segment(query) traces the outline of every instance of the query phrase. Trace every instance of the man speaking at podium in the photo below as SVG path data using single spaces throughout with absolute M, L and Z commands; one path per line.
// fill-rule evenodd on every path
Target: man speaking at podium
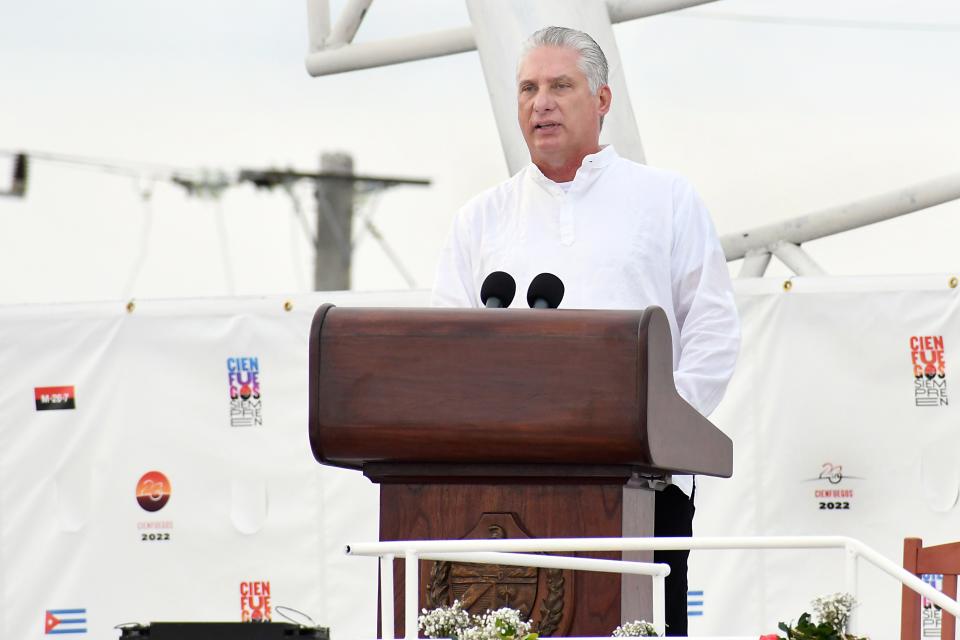
M 564 285 L 563 308 L 604 309 L 643 309 L 654 304 L 666 310 L 673 338 L 674 381 L 681 396 L 706 417 L 719 403 L 734 369 L 739 343 L 739 323 L 725 258 L 707 210 L 690 184 L 680 176 L 620 158 L 612 146 L 599 146 L 600 129 L 612 99 L 604 53 L 588 34 L 563 27 L 548 27 L 534 33 L 524 44 L 517 73 L 518 119 L 532 162 L 511 178 L 473 198 L 458 212 L 439 264 L 433 295 L 434 306 L 480 307 L 480 287 L 488 275 L 499 270 L 512 275 L 520 294 L 543 271 L 558 276 Z M 694 485 L 691 476 L 677 476 L 655 499 L 655 536 L 692 536 Z M 672 566 L 666 582 L 667 635 L 686 636 L 687 551 L 655 552 L 654 560 Z M 517 294 L 517 307 L 526 297 Z

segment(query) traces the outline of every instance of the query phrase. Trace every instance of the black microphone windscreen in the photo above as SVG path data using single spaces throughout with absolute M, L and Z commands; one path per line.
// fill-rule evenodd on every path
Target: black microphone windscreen
M 499 307 L 509 307 L 515 297 L 516 289 L 516 284 L 514 278 L 507 273 L 502 271 L 498 271 L 490 273 L 482 284 L 480 295 L 482 304 L 486 307 L 489 299 L 496 298 L 499 302 Z
M 564 286 L 560 278 L 553 274 L 549 273 L 541 273 L 533 279 L 528 289 L 527 300 L 529 306 L 534 307 L 539 299 L 546 302 L 549 308 L 558 308 L 563 298 L 565 290 Z

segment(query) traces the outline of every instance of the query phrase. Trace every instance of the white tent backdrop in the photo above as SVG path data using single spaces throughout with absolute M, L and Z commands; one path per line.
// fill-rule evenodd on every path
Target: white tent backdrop
M 323 301 L 342 305 L 419 306 L 427 303 L 425 292 L 385 294 L 320 293 L 289 298 L 141 301 L 131 310 L 119 303 L 0 307 L 0 364 L 13 380 L 0 391 L 0 638 L 40 638 L 47 631 L 73 631 L 70 637 L 113 638 L 117 623 L 173 620 L 283 619 L 277 606 L 293 607 L 332 629 L 335 640 L 375 635 L 376 567 L 374 560 L 342 556 L 345 542 L 376 540 L 377 488 L 357 473 L 321 467 L 312 459 L 307 438 L 307 335 L 313 312 Z M 735 441 L 735 474 L 731 480 L 698 479 L 696 535 L 844 534 L 857 537 L 899 563 L 903 536 L 921 536 L 929 544 L 959 539 L 960 448 L 950 358 L 960 336 L 957 291 L 941 277 L 794 279 L 789 290 L 773 279 L 737 282 L 744 341 L 737 373 L 714 420 Z M 778 620 L 796 619 L 814 597 L 842 589 L 842 553 L 704 551 L 693 554 L 690 579 L 692 635 L 774 632 Z M 899 586 L 878 572 L 864 567 L 860 572 L 861 631 L 878 640 L 898 636 Z M 914 379 L 914 361 L 934 375 Z

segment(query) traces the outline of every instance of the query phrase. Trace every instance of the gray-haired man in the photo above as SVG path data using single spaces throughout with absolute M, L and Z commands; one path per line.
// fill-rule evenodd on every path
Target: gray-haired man
M 655 304 L 666 311 L 673 335 L 674 377 L 679 394 L 705 416 L 719 404 L 733 370 L 739 345 L 739 323 L 724 255 L 707 210 L 694 190 L 684 178 L 621 158 L 611 146 L 599 147 L 600 128 L 612 102 L 605 55 L 589 34 L 561 27 L 548 27 L 533 34 L 525 44 L 517 74 L 518 120 L 533 162 L 504 182 L 474 197 L 457 214 L 438 268 L 433 298 L 435 306 L 481 306 L 479 291 L 485 276 L 497 270 L 512 274 L 522 292 L 537 273 L 552 272 L 565 283 L 564 308 L 639 309 Z M 655 536 L 691 536 L 694 489 L 691 477 L 681 475 L 656 498 Z M 667 635 L 687 635 L 686 601 L 688 552 L 657 552 L 654 560 L 672 565 L 667 582 Z

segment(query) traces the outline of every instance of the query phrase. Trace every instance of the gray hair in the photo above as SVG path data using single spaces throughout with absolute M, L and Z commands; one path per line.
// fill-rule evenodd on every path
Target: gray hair
M 576 50 L 580 55 L 577 65 L 587 78 L 589 88 L 592 94 L 596 95 L 600 87 L 608 83 L 608 65 L 606 57 L 602 50 L 593 38 L 585 32 L 565 27 L 550 26 L 541 29 L 532 34 L 523 44 L 520 58 L 521 62 L 531 50 L 545 46 L 561 47 Z

